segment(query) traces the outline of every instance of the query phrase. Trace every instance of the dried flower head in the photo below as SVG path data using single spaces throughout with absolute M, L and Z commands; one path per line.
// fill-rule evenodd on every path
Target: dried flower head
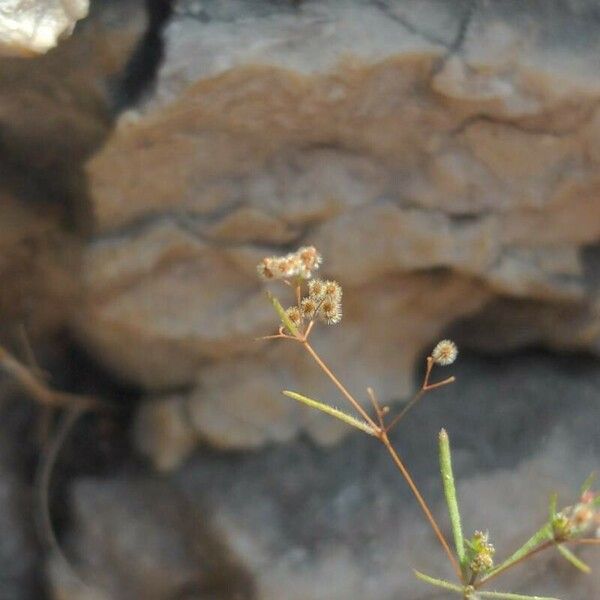
M 573 506 L 568 506 L 554 516 L 552 524 L 555 539 L 560 540 L 566 540 L 584 534 L 597 527 L 600 523 L 600 512 L 598 508 L 600 504 L 598 495 L 588 490 L 582 494 L 579 502 Z
M 452 341 L 446 339 L 439 342 L 434 348 L 431 354 L 433 360 L 437 365 L 446 366 L 451 364 L 457 359 L 458 351 L 456 344 Z
M 262 259 L 257 266 L 257 272 L 259 277 L 264 280 L 271 280 L 275 278 L 274 264 L 273 257 L 267 257 Z
M 340 301 L 342 296 L 342 289 L 340 285 L 335 281 L 329 280 L 324 281 L 324 295 L 329 298 Z
M 298 307 L 292 306 L 285 311 L 292 324 L 298 327 L 303 324 L 303 317 L 302 313 Z
M 303 318 L 311 320 L 316 316 L 319 306 L 316 300 L 310 296 L 305 298 L 301 301 L 300 308 L 301 313 Z
M 298 277 L 305 279 L 309 279 L 312 275 L 312 271 L 317 270 L 322 261 L 322 257 L 312 245 L 305 247 L 301 247 L 298 251 L 282 256 L 273 256 L 265 258 L 261 261 L 257 267 L 257 271 L 260 277 L 265 280 L 280 279 L 287 279 Z
M 335 298 L 325 296 L 319 307 L 319 317 L 328 324 L 335 324 L 339 323 L 342 317 L 341 302 Z
M 316 300 L 320 300 L 324 296 L 325 282 L 321 279 L 317 278 L 312 280 L 308 282 L 308 286 L 309 296 Z
M 276 260 L 276 269 L 278 273 L 279 278 L 285 279 L 290 278 L 297 274 L 299 267 L 294 255 L 289 254 Z
M 306 246 L 298 249 L 296 256 L 301 266 L 301 275 L 307 279 L 311 277 L 313 271 L 319 268 L 322 261 L 322 257 L 318 252 L 314 246 Z

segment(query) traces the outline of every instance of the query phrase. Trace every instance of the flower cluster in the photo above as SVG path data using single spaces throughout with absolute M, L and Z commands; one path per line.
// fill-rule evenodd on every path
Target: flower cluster
M 264 258 L 257 266 L 257 271 L 260 278 L 264 280 L 283 280 L 296 278 L 305 279 L 311 279 L 313 271 L 317 270 L 322 261 L 322 257 L 313 246 L 300 247 L 296 252 L 288 254 L 284 256 L 273 256 Z
M 488 540 L 490 534 L 479 531 L 475 531 L 471 539 L 466 542 L 469 565 L 471 572 L 476 574 L 488 571 L 492 568 L 494 564 L 493 557 L 495 553 L 495 548 Z
M 555 540 L 560 541 L 564 541 L 587 533 L 591 531 L 596 537 L 600 537 L 600 496 L 588 490 L 582 494 L 579 502 L 573 506 L 567 507 L 553 517 L 551 524 Z
M 283 280 L 289 283 L 293 279 L 297 292 L 297 305 L 292 306 L 285 311 L 289 320 L 296 328 L 300 329 L 305 321 L 319 320 L 329 324 L 336 324 L 340 322 L 342 315 L 341 301 L 342 297 L 342 288 L 337 282 L 330 280 L 312 279 L 313 271 L 317 270 L 322 262 L 322 257 L 314 246 L 306 246 L 299 248 L 296 252 L 281 256 L 273 256 L 264 258 L 257 266 L 258 276 L 264 280 Z M 302 298 L 302 280 L 308 280 L 308 294 Z
M 341 305 L 342 293 L 342 288 L 337 282 L 330 280 L 314 279 L 309 282 L 308 287 L 308 295 L 301 299 L 299 306 L 294 306 L 288 309 L 287 313 L 291 321 L 296 325 L 301 325 L 304 320 L 313 320 L 318 319 L 328 324 L 335 324 L 339 323 L 342 317 L 342 309 Z

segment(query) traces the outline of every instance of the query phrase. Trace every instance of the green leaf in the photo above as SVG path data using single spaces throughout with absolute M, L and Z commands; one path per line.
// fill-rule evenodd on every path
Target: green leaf
M 548 540 L 553 538 L 552 528 L 550 523 L 546 523 L 516 551 L 508 558 L 503 562 L 488 572 L 486 576 L 481 581 L 485 581 L 489 577 L 508 568 L 540 544 Z
M 591 573 L 591 568 L 584 562 L 580 559 L 571 551 L 566 547 L 562 545 L 557 545 L 557 550 L 561 553 L 563 557 L 571 563 L 574 567 L 583 572 L 587 574 Z
M 458 560 L 464 574 L 466 567 L 465 550 L 465 546 L 455 484 L 452 467 L 450 446 L 448 434 L 443 428 L 439 434 L 439 455 L 440 467 L 445 497 L 449 513 Z
M 529 595 L 525 595 L 503 592 L 485 591 L 477 590 L 476 595 L 482 598 L 495 598 L 501 600 L 557 600 L 559 599 L 548 597 L 535 596 Z
M 558 497 L 557 493 L 552 493 L 550 497 L 549 508 L 549 517 L 551 523 L 555 517 L 557 513 L 557 501 Z
M 282 323 L 285 327 L 290 333 L 292 335 L 296 337 L 301 337 L 300 333 L 296 326 L 292 323 L 277 297 L 267 291 L 267 296 L 271 303 L 275 309 Z
M 447 590 L 454 591 L 462 595 L 464 594 L 464 588 L 461 586 L 452 583 L 448 581 L 431 577 L 418 571 L 414 570 L 416 577 L 422 581 L 434 586 L 443 588 Z
M 340 420 L 375 437 L 376 433 L 372 427 L 364 421 L 360 420 L 337 409 L 318 401 L 307 397 L 292 391 L 282 391 L 283 394 L 308 406 L 316 409 Z
M 583 483 L 580 489 L 580 494 L 582 495 L 589 491 L 596 480 L 597 478 L 597 473 L 593 472 L 592 472 L 586 479 Z

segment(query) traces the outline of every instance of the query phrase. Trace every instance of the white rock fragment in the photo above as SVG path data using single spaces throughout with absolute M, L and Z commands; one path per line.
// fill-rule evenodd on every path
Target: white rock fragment
M 77 21 L 87 16 L 89 7 L 89 0 L 3 0 L 0 4 L 0 56 L 27 56 L 44 53 L 56 46 L 59 40 L 71 34 Z

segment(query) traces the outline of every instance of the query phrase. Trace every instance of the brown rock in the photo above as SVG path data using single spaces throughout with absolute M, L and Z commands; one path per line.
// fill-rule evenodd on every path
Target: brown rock
M 333 392 L 296 353 L 284 354 L 251 341 L 274 328 L 274 319 L 255 280 L 253 266 L 262 256 L 300 244 L 316 244 L 325 255 L 324 271 L 346 286 L 343 324 L 316 342 L 360 398 L 366 385 L 378 385 L 383 399 L 408 393 L 414 361 L 455 320 L 481 311 L 486 302 L 515 301 L 543 307 L 547 317 L 530 320 L 522 332 L 480 329 L 481 343 L 510 348 L 516 339 L 541 340 L 554 346 L 598 348 L 598 310 L 581 262 L 580 250 L 600 240 L 600 213 L 597 138 L 600 77 L 595 57 L 600 46 L 598 31 L 590 25 L 592 3 L 582 1 L 577 12 L 553 1 L 554 9 L 538 13 L 527 3 L 509 11 L 500 3 L 442 3 L 304 2 L 297 10 L 283 3 L 231 1 L 225 4 L 183 2 L 165 31 L 166 53 L 154 95 L 119 124 L 102 150 L 87 164 L 97 232 L 86 255 L 87 300 L 76 324 L 80 337 L 100 359 L 123 376 L 157 391 L 188 385 L 194 426 L 217 445 L 242 446 L 287 439 L 300 429 L 296 410 L 279 408 L 276 397 L 279 388 L 290 386 L 328 400 Z M 310 424 L 300 426 L 322 441 L 334 441 L 339 435 L 335 425 Z M 577 34 L 578 44 L 556 44 L 556 28 Z M 558 334 L 554 331 L 556 314 L 570 316 Z

